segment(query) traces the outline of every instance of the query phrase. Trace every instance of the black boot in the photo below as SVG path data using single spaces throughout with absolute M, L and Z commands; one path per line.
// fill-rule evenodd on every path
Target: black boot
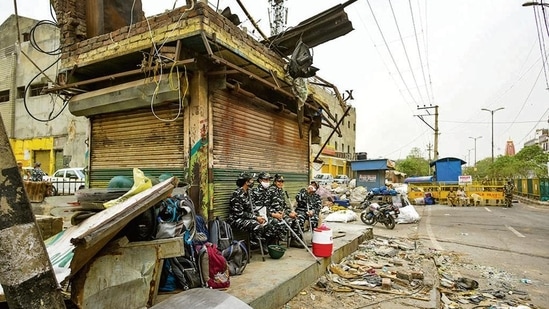
M 290 247 L 299 248 L 305 248 L 305 247 L 302 243 L 302 242 L 298 241 L 300 240 L 294 237 L 292 237 L 290 241 Z
M 267 238 L 266 242 L 266 246 L 273 245 L 278 245 L 279 243 L 279 241 L 277 237 L 270 237 L 268 238 Z

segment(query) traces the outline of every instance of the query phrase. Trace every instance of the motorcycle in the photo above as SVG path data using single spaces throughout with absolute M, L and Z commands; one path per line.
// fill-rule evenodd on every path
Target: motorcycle
M 363 223 L 374 226 L 378 222 L 384 224 L 386 228 L 390 229 L 394 229 L 396 223 L 396 219 L 400 213 L 399 208 L 391 204 L 386 204 L 380 205 L 377 203 L 372 203 L 364 210 L 363 210 L 360 217 Z

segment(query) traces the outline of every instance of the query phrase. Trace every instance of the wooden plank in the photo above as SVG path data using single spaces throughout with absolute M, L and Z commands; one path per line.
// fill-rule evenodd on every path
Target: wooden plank
M 90 260 L 98 252 L 129 222 L 150 207 L 159 201 L 168 197 L 171 193 L 174 187 L 175 178 L 173 177 L 130 198 L 124 202 L 111 207 L 87 219 L 78 225 L 70 227 L 62 232 L 46 241 L 46 245 L 50 259 L 56 271 L 57 280 L 61 283 L 72 276 Z
M 181 237 L 148 241 L 130 242 L 124 237 L 111 242 L 98 253 L 91 262 L 87 263 L 72 279 L 71 298 L 78 307 L 83 309 L 92 308 L 112 309 L 119 308 L 143 308 L 154 304 L 158 290 L 161 271 L 164 258 L 184 255 L 183 241 Z

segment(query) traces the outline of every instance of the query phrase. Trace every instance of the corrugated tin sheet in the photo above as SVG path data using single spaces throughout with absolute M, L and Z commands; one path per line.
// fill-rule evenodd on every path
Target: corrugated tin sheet
M 308 148 L 309 134 L 308 125 L 304 125 L 303 139 L 299 137 L 298 127 L 296 118 L 279 113 L 273 108 L 258 104 L 254 104 L 253 99 L 231 93 L 227 91 L 218 90 L 213 97 L 213 167 L 218 168 L 247 170 L 256 168 L 271 171 L 275 170 L 282 171 L 308 173 L 308 163 L 309 153 Z
M 252 173 L 266 171 L 272 174 L 279 173 L 283 174 L 285 178 L 285 188 L 288 192 L 292 203 L 295 203 L 295 194 L 302 188 L 306 186 L 308 180 L 309 152 L 308 144 L 309 136 L 309 124 L 304 124 L 303 134 L 304 138 L 300 139 L 296 117 L 286 114 L 277 113 L 275 108 L 256 102 L 251 98 L 240 95 L 224 90 L 218 90 L 214 95 L 212 100 L 213 116 L 213 178 L 214 185 L 213 216 L 227 218 L 229 210 L 229 200 L 232 193 L 236 188 L 236 180 L 240 172 L 245 171 Z
M 158 119 L 175 119 L 178 113 L 177 109 L 163 107 L 154 110 L 154 115 L 150 109 L 145 109 L 126 112 L 99 115 L 91 119 L 91 154 L 90 187 L 105 187 L 112 176 L 123 175 L 131 176 L 133 167 L 140 168 L 146 174 L 156 177 L 163 173 L 170 173 L 179 177 L 186 175 L 187 163 L 184 151 L 184 138 L 183 119 L 181 115 L 174 121 L 162 121 Z

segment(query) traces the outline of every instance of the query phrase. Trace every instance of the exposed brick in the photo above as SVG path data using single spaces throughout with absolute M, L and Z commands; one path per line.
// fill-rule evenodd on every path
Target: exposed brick
M 384 290 L 390 290 L 392 285 L 391 279 L 389 278 L 382 278 L 382 284 L 381 288 Z
M 411 274 L 408 272 L 399 270 L 399 271 L 396 272 L 396 277 L 400 279 L 407 280 L 411 280 Z
M 414 279 L 424 279 L 424 273 L 421 271 L 412 271 L 411 274 L 411 278 Z

